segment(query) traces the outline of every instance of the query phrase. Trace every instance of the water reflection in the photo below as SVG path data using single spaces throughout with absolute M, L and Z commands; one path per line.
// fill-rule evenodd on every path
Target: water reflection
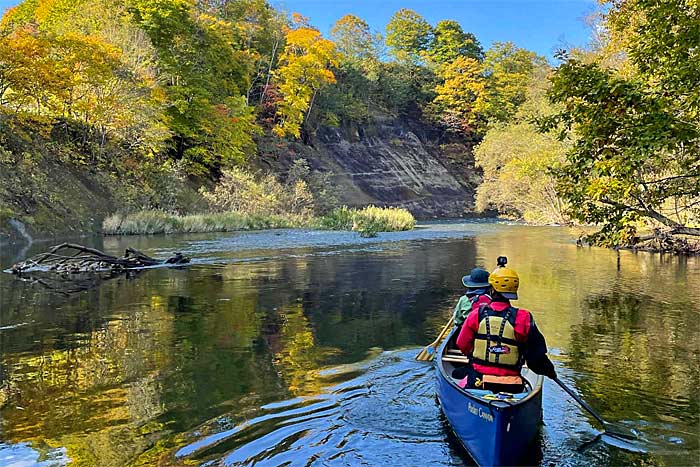
M 505 254 L 523 279 L 520 305 L 532 310 L 552 349 L 561 376 L 607 419 L 631 424 L 641 432 L 646 453 L 628 453 L 602 442 L 580 448 L 600 431 L 554 384 L 545 386 L 545 428 L 529 462 L 544 465 L 691 465 L 698 459 L 700 320 L 700 262 L 690 259 L 576 248 L 564 229 L 480 224 L 432 226 L 410 236 L 355 243 L 345 234 L 307 237 L 293 231 L 239 236 L 212 235 L 94 240 L 89 245 L 117 254 L 128 244 L 156 257 L 176 249 L 195 256 L 194 265 L 186 270 L 151 270 L 132 279 L 120 277 L 73 296 L 56 295 L 6 275 L 0 276 L 0 443 L 0 465 L 15 451 L 31 465 L 61 464 L 72 458 L 73 465 L 180 465 L 213 461 L 220 465 L 351 464 L 462 465 L 466 460 L 446 431 L 435 405 L 431 368 L 411 360 L 417 346 L 432 340 L 461 292 L 460 276 L 476 264 L 491 267 L 497 255 Z M 47 446 L 65 453 L 55 459 L 45 454 Z M 2 266 L 17 259 L 3 251 Z

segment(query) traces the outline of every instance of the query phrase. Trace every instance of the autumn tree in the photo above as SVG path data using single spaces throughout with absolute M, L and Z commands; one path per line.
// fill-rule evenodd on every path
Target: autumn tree
M 486 82 L 482 74 L 482 64 L 475 58 L 461 56 L 446 64 L 438 70 L 438 77 L 443 81 L 435 87 L 436 96 L 430 106 L 430 112 L 433 117 L 449 128 L 457 132 L 468 132 L 474 129 L 478 118 L 477 109 L 484 106 L 483 101 L 486 95 Z
M 357 60 L 359 62 L 376 57 L 375 43 L 376 39 L 371 32 L 368 24 L 362 19 L 354 15 L 348 14 L 339 19 L 330 30 L 330 37 L 335 43 L 338 53 L 347 59 Z
M 21 3 L 3 18 L 4 42 L 22 38 L 37 45 L 43 43 L 44 57 L 23 51 L 24 60 L 33 60 L 34 78 L 44 81 L 40 108 L 34 107 L 36 112 L 71 123 L 74 128 L 78 124 L 84 140 L 96 139 L 101 149 L 108 135 L 128 142 L 128 147 L 145 151 L 159 149 L 167 134 L 161 121 L 156 96 L 157 82 L 154 50 L 145 34 L 132 23 L 123 4 L 101 0 L 88 2 L 70 0 L 62 1 L 41 0 Z M 32 77 L 7 89 L 15 101 L 25 93 Z M 23 47 L 19 42 L 11 45 L 17 52 Z M 17 110 L 28 109 L 27 105 L 18 103 Z
M 337 79 L 334 85 L 326 87 L 319 95 L 319 107 L 324 113 L 320 115 L 322 123 L 334 125 L 340 121 L 353 122 L 364 122 L 370 118 L 370 106 L 379 104 L 380 96 L 386 91 L 379 86 L 379 77 L 383 64 L 379 57 L 383 40 L 380 34 L 373 34 L 365 21 L 353 15 L 345 15 L 331 27 L 330 36 L 336 45 L 338 53 L 338 65 L 332 70 Z
M 249 87 L 246 91 L 246 101 L 248 105 L 262 104 L 267 97 L 274 69 L 277 64 L 279 56 L 284 47 L 285 31 L 288 21 L 286 15 L 270 6 L 266 0 L 238 0 L 230 2 L 224 2 L 218 10 L 218 14 L 238 31 L 242 49 L 249 56 L 249 60 L 252 65 L 252 70 Z
M 527 86 L 535 68 L 539 66 L 547 66 L 544 58 L 538 56 L 533 52 L 517 47 L 511 42 L 505 43 L 496 43 L 485 53 L 484 64 L 484 74 L 487 81 L 486 96 L 478 110 L 489 122 L 506 122 L 514 115 L 518 108 L 525 100 Z
M 252 108 L 247 105 L 244 94 L 250 84 L 250 56 L 242 48 L 239 33 L 230 22 L 197 10 L 193 1 L 134 0 L 134 19 L 148 34 L 156 48 L 166 86 L 168 104 L 166 110 L 170 127 L 174 134 L 173 157 L 185 161 L 191 173 L 202 174 L 244 161 L 256 147 L 251 137 L 257 132 Z
M 280 58 L 280 65 L 275 74 L 276 80 L 283 99 L 278 105 L 278 122 L 273 131 L 279 136 L 287 136 L 300 137 L 300 131 L 305 119 L 312 110 L 313 102 L 318 92 L 323 86 L 335 82 L 335 76 L 329 67 L 337 65 L 337 59 L 334 45 L 330 40 L 324 39 L 319 31 L 305 27 L 300 27 L 288 31 L 286 38 L 286 46 L 284 52 Z
M 402 62 L 419 63 L 423 63 L 423 55 L 428 48 L 432 37 L 432 29 L 429 23 L 420 15 L 412 10 L 403 8 L 394 13 L 391 18 L 386 27 L 386 43 L 389 48 L 391 54 L 398 60 Z
M 3 53 L 0 58 L 0 102 L 16 112 L 23 110 L 30 110 L 39 115 L 47 113 L 53 113 L 58 103 L 53 97 L 62 89 L 61 75 L 58 64 L 52 55 L 52 45 L 44 35 L 33 32 L 30 27 L 26 27 L 0 38 L 0 49 Z
M 474 150 L 475 164 L 483 170 L 483 181 L 477 189 L 476 208 L 481 211 L 494 210 L 505 216 L 539 224 L 548 223 L 566 223 L 569 219 L 566 213 L 567 204 L 557 193 L 557 182 L 551 170 L 560 166 L 571 143 L 567 140 L 559 141 L 555 135 L 541 133 L 534 121 L 554 114 L 556 109 L 547 99 L 546 92 L 551 86 L 547 78 L 548 69 L 542 68 L 536 71 L 527 86 L 525 100 L 511 120 L 505 123 L 497 123 L 489 127 L 482 141 Z

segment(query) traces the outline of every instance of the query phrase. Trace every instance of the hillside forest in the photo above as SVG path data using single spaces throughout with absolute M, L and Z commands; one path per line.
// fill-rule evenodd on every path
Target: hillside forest
M 457 22 L 447 19 L 431 25 L 416 12 L 402 8 L 394 13 L 383 32 L 373 31 L 363 19 L 349 14 L 339 18 L 326 37 L 305 17 L 274 8 L 264 0 L 26 0 L 5 12 L 0 27 L 0 224 L 14 218 L 38 230 L 54 228 L 65 200 L 57 192 L 71 189 L 55 175 L 65 170 L 108 194 L 104 215 L 144 211 L 179 214 L 270 206 L 262 215 L 286 210 L 324 214 L 338 207 L 331 174 L 317 170 L 302 157 L 282 170 L 261 163 L 261 154 L 274 156 L 300 145 L 312 146 L 322 128 L 361 127 L 385 116 L 428 125 L 447 141 L 463 140 L 474 150 L 463 159 L 473 158 L 481 176 L 473 209 L 534 223 L 595 224 L 599 229 L 587 240 L 606 246 L 629 245 L 660 236 L 682 250 L 689 236 L 700 236 L 700 48 L 700 3 L 696 0 L 606 0 L 591 19 L 593 39 L 587 48 L 558 51 L 556 63 L 506 41 L 485 46 Z M 237 204 L 239 199 L 256 199 L 260 202 Z

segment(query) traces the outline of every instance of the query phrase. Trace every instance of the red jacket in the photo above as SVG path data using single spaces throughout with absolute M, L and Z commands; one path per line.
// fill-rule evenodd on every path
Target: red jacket
M 478 331 L 479 325 L 479 319 L 478 315 L 479 307 L 479 299 L 473 307 L 461 329 L 456 342 L 458 348 L 466 355 L 471 355 L 474 347 L 475 337 Z M 532 319 L 531 315 L 527 310 L 519 309 L 516 315 L 516 319 L 514 329 L 515 337 L 518 342 L 526 343 L 530 334 Z M 483 374 L 505 376 L 520 375 L 519 370 L 483 365 L 475 363 L 473 365 L 475 370 Z M 497 312 L 505 312 L 511 305 L 505 302 L 490 302 L 490 299 L 481 303 L 490 303 L 490 307 Z

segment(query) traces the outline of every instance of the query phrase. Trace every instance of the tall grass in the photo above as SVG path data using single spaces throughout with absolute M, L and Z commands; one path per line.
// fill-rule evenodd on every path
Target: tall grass
M 415 219 L 407 210 L 395 208 L 381 208 L 370 206 L 360 210 L 343 207 L 339 208 L 320 218 L 310 218 L 306 215 L 290 214 L 285 215 L 267 214 L 243 214 L 234 211 L 217 213 L 207 213 L 181 216 L 157 210 L 147 210 L 124 215 L 116 214 L 104 219 L 102 233 L 109 235 L 125 235 L 218 232 L 290 228 L 316 227 L 331 230 L 354 230 L 365 236 L 374 236 L 377 232 L 411 230 L 415 225 Z
M 168 234 L 173 233 L 219 232 L 300 227 L 309 226 L 307 217 L 291 215 L 287 216 L 271 215 L 245 215 L 235 212 L 198 214 L 181 216 L 155 210 L 147 210 L 125 215 L 116 214 L 105 219 L 103 223 L 103 233 L 110 235 Z

